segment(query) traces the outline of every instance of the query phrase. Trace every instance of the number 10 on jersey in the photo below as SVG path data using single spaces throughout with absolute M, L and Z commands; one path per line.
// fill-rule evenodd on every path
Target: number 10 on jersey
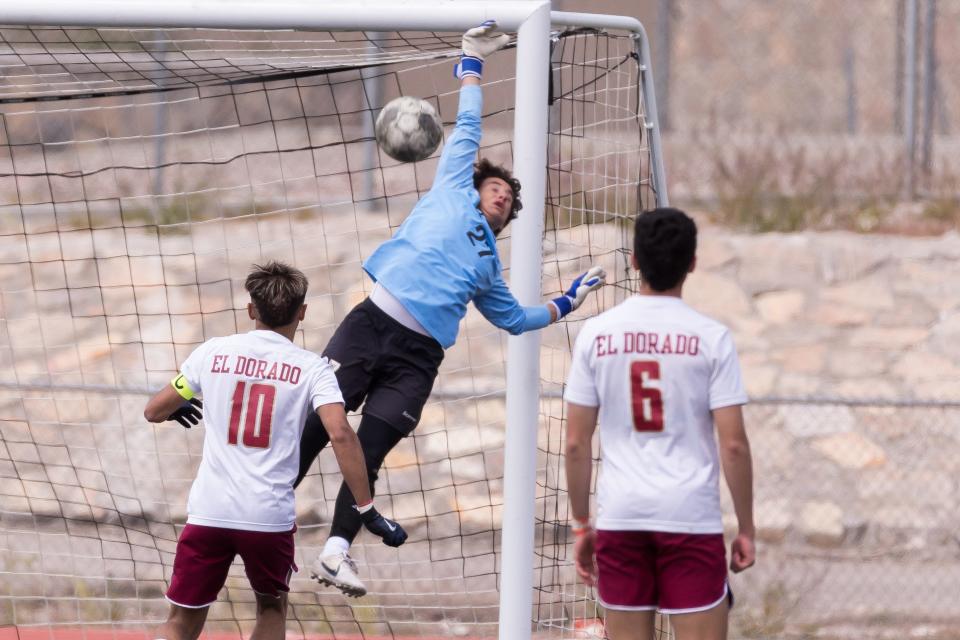
M 639 432 L 662 432 L 664 427 L 663 418 L 663 406 L 661 390 L 647 386 L 650 380 L 660 380 L 660 367 L 658 361 L 636 361 L 631 364 L 631 395 L 633 419 L 635 430 Z
M 276 388 L 271 384 L 255 383 L 249 385 L 248 391 L 246 381 L 238 381 L 233 394 L 230 420 L 228 434 L 228 443 L 237 446 L 242 419 L 243 423 L 243 430 L 242 441 L 244 446 L 254 448 L 269 448 Z

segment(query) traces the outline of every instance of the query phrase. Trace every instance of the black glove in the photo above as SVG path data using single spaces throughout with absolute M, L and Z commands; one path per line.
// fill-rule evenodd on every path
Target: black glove
M 367 530 L 381 538 L 384 544 L 393 547 L 399 547 L 407 540 L 407 532 L 397 523 L 381 515 L 375 508 L 371 507 L 367 512 L 359 514 Z
M 199 423 L 203 416 L 201 410 L 203 405 L 200 399 L 192 397 L 189 401 L 185 401 L 178 409 L 167 418 L 168 421 L 174 420 L 181 424 L 184 428 L 188 428 Z

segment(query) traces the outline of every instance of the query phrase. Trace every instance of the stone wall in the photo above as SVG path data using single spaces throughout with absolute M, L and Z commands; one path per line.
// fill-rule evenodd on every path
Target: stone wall
M 690 304 L 730 325 L 735 335 L 748 389 L 752 396 L 831 397 L 892 400 L 960 401 L 960 237 L 954 232 L 933 239 L 866 235 L 845 232 L 741 235 L 702 223 L 697 271 L 689 280 L 684 292 Z

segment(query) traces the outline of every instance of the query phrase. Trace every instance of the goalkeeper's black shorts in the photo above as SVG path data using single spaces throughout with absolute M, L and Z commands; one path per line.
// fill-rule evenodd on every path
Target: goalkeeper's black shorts
M 436 340 L 407 328 L 384 312 L 367 298 L 350 311 L 338 327 L 323 353 L 336 368 L 336 376 L 348 411 L 354 411 L 363 404 L 363 413 L 372 415 L 386 422 L 404 434 L 410 433 L 417 425 L 444 356 L 443 348 Z

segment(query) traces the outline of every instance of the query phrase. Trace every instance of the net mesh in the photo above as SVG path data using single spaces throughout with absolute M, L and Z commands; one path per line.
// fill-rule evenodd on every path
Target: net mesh
M 141 417 L 146 394 L 166 384 L 189 352 L 207 338 L 249 329 L 243 280 L 252 263 L 274 258 L 296 264 L 310 279 L 309 310 L 295 340 L 306 349 L 321 352 L 341 318 L 371 290 L 360 263 L 396 229 L 432 182 L 438 154 L 417 164 L 399 164 L 380 152 L 371 135 L 379 107 L 398 95 L 418 95 L 433 103 L 449 131 L 458 105 L 449 59 L 458 54 L 460 34 L 80 29 L 0 27 L 0 350 L 0 624 L 55 635 L 79 627 L 115 637 L 163 619 L 176 539 L 184 521 L 186 496 L 200 460 L 204 428 L 148 424 Z M 297 574 L 291 584 L 288 634 L 323 638 L 484 637 L 496 636 L 502 495 L 506 337 L 471 309 L 447 355 L 418 429 L 389 454 L 378 485 L 378 507 L 405 524 L 411 536 L 401 550 L 390 549 L 361 536 L 353 550 L 371 594 L 356 602 L 309 582 L 307 569 L 326 537 L 341 476 L 329 450 L 298 490 Z M 581 30 L 555 34 L 552 50 L 543 289 L 548 296 L 594 263 L 605 265 L 611 282 L 572 318 L 543 331 L 541 416 L 539 430 L 534 636 L 546 638 L 602 637 L 595 600 L 573 577 L 562 467 L 563 413 L 559 395 L 581 320 L 621 301 L 635 286 L 627 268 L 629 220 L 636 211 L 654 205 L 639 64 L 632 37 Z M 482 156 L 510 165 L 514 105 L 513 52 L 506 51 L 487 67 Z M 208 619 L 208 632 L 249 633 L 255 617 L 255 599 L 238 562 Z M 503 263 L 509 266 L 510 228 L 498 239 Z

